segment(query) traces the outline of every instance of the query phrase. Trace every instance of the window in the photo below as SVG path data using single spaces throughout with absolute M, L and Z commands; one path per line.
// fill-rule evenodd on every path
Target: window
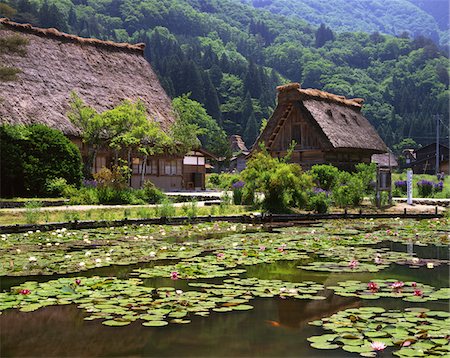
M 166 159 L 164 169 L 165 167 L 165 172 L 164 170 L 165 175 L 177 175 L 177 160 L 167 160 Z

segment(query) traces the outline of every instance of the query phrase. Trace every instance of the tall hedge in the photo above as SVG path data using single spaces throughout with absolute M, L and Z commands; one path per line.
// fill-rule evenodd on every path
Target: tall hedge
M 61 132 L 42 125 L 20 126 L 0 125 L 0 164 L 1 182 L 0 188 L 2 197 L 21 196 L 41 196 L 46 195 L 46 184 L 48 180 L 56 178 L 65 178 L 69 184 L 80 185 L 82 177 L 82 164 L 80 152 L 76 146 L 66 137 Z

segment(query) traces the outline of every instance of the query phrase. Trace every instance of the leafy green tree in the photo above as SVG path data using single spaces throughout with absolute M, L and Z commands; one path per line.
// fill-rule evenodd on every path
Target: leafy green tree
M 173 99 L 173 105 L 174 109 L 178 116 L 180 123 L 192 129 L 184 133 L 180 130 L 177 139 L 181 141 L 185 140 L 184 137 L 188 139 L 189 146 L 194 148 L 202 145 L 209 151 L 220 156 L 228 156 L 228 142 L 225 132 L 219 127 L 217 123 L 212 117 L 208 115 L 206 111 L 202 105 L 194 100 L 190 99 L 189 95 L 185 95 Z M 194 135 L 187 135 L 194 132 L 195 134 L 195 138 L 199 138 L 201 142 L 195 142 Z
M 82 171 L 81 156 L 77 147 L 61 132 L 42 125 L 33 125 L 26 127 L 4 125 L 0 127 L 1 150 L 0 163 L 2 169 L 1 174 L 1 182 L 2 196 L 20 195 L 25 196 L 41 196 L 46 194 L 46 183 L 52 179 L 63 178 L 70 184 L 77 186 L 81 185 Z

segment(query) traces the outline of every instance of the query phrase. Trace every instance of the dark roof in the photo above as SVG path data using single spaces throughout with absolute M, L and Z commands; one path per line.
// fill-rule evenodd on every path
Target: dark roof
M 258 138 L 256 142 L 264 142 L 267 147 L 270 147 L 275 138 L 274 134 L 280 127 L 284 119 L 287 118 L 294 105 L 299 104 L 309 113 L 311 117 L 317 124 L 317 128 L 322 132 L 330 147 L 336 149 L 346 148 L 368 150 L 377 153 L 383 153 L 387 151 L 387 147 L 374 128 L 369 122 L 361 113 L 363 100 L 359 98 L 351 99 L 314 89 L 301 89 L 299 84 L 295 83 L 279 87 L 278 104 L 272 116 L 269 120 L 264 130 Z
M 18 35 L 27 40 L 25 55 L 7 54 L 0 54 L 0 62 L 7 66 L 18 67 L 21 71 L 15 81 L 1 82 L 0 91 L 0 123 L 19 124 L 31 124 L 40 123 L 59 130 L 68 135 L 78 135 L 79 131 L 70 121 L 66 115 L 69 109 L 70 93 L 74 91 L 90 106 L 100 112 L 114 107 L 124 100 L 136 101 L 140 100 L 146 107 L 149 119 L 159 122 L 164 130 L 175 120 L 170 99 L 165 92 L 150 65 L 143 56 L 143 44 L 134 45 L 83 38 L 63 33 L 53 29 L 40 29 L 27 24 L 17 24 L 5 19 L 0 19 L 0 37 Z

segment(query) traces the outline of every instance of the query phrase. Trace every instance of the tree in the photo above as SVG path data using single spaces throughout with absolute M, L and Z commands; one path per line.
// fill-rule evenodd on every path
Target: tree
M 104 144 L 105 139 L 108 135 L 107 128 L 105 128 L 102 117 L 98 114 L 96 110 L 86 105 L 82 99 L 74 92 L 72 92 L 69 104 L 70 105 L 70 109 L 67 115 L 71 122 L 79 129 L 82 140 L 86 145 L 88 149 L 88 153 L 84 168 L 84 175 L 87 179 L 91 177 L 97 154 Z
M 81 156 L 77 147 L 61 132 L 42 125 L 18 126 L 1 125 L 0 132 L 1 154 L 0 158 L 2 195 L 41 196 L 46 194 L 46 185 L 51 179 L 64 178 L 70 184 L 77 186 L 81 184 L 82 173 Z
M 254 113 L 252 113 L 248 119 L 246 125 L 244 133 L 244 140 L 250 147 L 254 143 L 259 133 L 259 127 L 256 120 Z
M 322 23 L 318 29 L 315 34 L 315 44 L 317 48 L 319 48 L 323 46 L 327 41 L 333 41 L 334 39 L 334 35 L 331 29 L 327 27 Z
M 201 104 L 191 99 L 188 94 L 174 99 L 173 104 L 174 109 L 177 114 L 179 123 L 177 126 L 185 126 L 189 129 L 184 133 L 180 130 L 177 131 L 177 140 L 184 142 L 190 143 L 191 148 L 199 147 L 200 144 L 212 153 L 222 156 L 227 156 L 228 152 L 228 142 L 225 132 L 220 128 L 215 120 L 209 115 Z M 195 138 L 199 138 L 200 142 L 196 143 Z

